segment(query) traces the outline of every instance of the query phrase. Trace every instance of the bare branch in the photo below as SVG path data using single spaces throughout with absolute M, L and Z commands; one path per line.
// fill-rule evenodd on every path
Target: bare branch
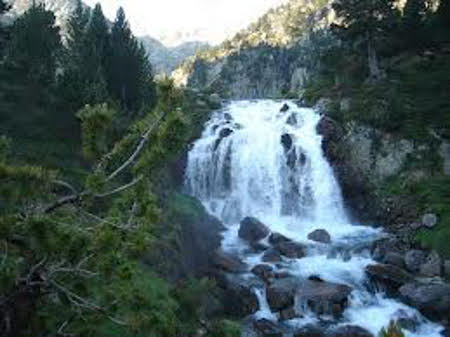
M 148 140 L 150 135 L 160 122 L 166 115 L 164 112 L 147 131 L 141 136 L 140 141 L 137 146 L 134 152 L 133 153 L 122 165 L 109 175 L 106 181 L 110 181 L 114 178 L 126 168 L 136 159 Z
M 52 183 L 65 187 L 70 190 L 71 190 L 72 194 L 77 195 L 75 194 L 79 194 L 78 193 L 74 187 L 70 184 L 64 181 L 60 180 L 53 180 Z
M 139 177 L 135 179 L 129 183 L 125 185 L 123 185 L 111 191 L 105 193 L 99 194 L 98 194 L 93 195 L 97 198 L 104 198 L 121 192 L 135 185 L 140 181 L 142 180 L 143 176 L 139 176 Z

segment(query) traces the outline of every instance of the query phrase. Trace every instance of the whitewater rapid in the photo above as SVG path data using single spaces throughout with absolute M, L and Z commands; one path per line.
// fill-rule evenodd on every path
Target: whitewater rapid
M 222 241 L 223 249 L 237 255 L 251 267 L 262 263 L 262 253 L 249 253 L 248 244 L 238 237 L 239 222 L 245 217 L 250 216 L 257 218 L 268 226 L 272 232 L 280 233 L 291 239 L 307 245 L 307 256 L 300 259 L 292 259 L 273 266 L 277 271 L 286 271 L 302 279 L 317 276 L 326 281 L 345 284 L 353 288 L 349 305 L 339 320 L 328 317 L 319 317 L 304 308 L 303 317 L 287 321 L 291 326 L 298 327 L 323 320 L 332 320 L 332 324 L 350 324 L 362 326 L 376 336 L 400 312 L 416 319 L 421 323 L 415 331 L 404 331 L 407 337 L 440 337 L 441 327 L 426 320 L 415 310 L 380 293 L 370 292 L 367 288 L 368 281 L 364 271 L 367 265 L 375 263 L 370 256 L 370 243 L 383 235 L 382 230 L 351 223 L 346 213 L 340 189 L 332 170 L 322 152 L 322 137 L 316 131 L 321 116 L 312 109 L 299 107 L 292 101 L 255 100 L 230 102 L 224 109 L 214 112 L 207 123 L 200 139 L 196 141 L 189 154 L 185 182 L 187 191 L 201 200 L 208 211 L 223 221 L 227 228 Z M 276 315 L 269 310 L 263 288 L 254 288 L 261 309 L 254 316 L 277 321 Z M 332 245 L 325 245 L 308 240 L 307 235 L 317 229 L 325 229 L 332 238 Z M 283 112 L 279 109 L 285 104 L 290 108 Z

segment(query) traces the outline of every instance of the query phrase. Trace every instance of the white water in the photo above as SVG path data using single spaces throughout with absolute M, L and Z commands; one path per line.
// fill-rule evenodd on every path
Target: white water
M 347 284 L 353 288 L 349 306 L 341 319 L 333 324 L 354 324 L 362 326 L 377 336 L 381 328 L 388 325 L 400 309 L 409 316 L 418 316 L 421 323 L 416 332 L 404 331 L 407 337 L 425 336 L 430 337 L 440 336 L 441 328 L 421 317 L 417 311 L 380 294 L 369 293 L 364 286 L 366 279 L 364 268 L 373 262 L 366 247 L 383 233 L 373 228 L 351 224 L 346 214 L 340 190 L 330 166 L 323 155 L 321 146 L 322 138 L 315 130 L 321 117 L 311 109 L 297 107 L 294 103 L 269 100 L 231 102 L 223 111 L 215 112 L 205 127 L 202 137 L 195 144 L 189 155 L 186 177 L 186 187 L 190 193 L 201 200 L 209 212 L 221 219 L 228 228 L 223 239 L 223 248 L 238 254 L 251 267 L 261 262 L 261 254 L 249 254 L 247 244 L 238 238 L 239 221 L 248 216 L 256 217 L 268 226 L 272 232 L 278 232 L 294 240 L 308 245 L 307 257 L 301 259 L 285 260 L 281 268 L 300 278 L 306 278 L 312 275 L 319 276 L 326 281 Z M 306 236 L 315 229 L 326 229 L 332 237 L 332 245 L 327 246 L 309 241 Z M 276 321 L 276 315 L 270 312 L 262 289 L 255 289 L 262 309 L 255 315 Z M 312 313 L 305 312 L 304 318 L 290 321 L 291 325 L 300 326 L 318 320 Z M 282 136 L 287 134 L 292 138 L 292 147 L 287 152 L 281 142 Z M 286 112 L 281 114 L 280 109 L 285 102 L 291 108 Z M 219 135 L 226 132 L 231 134 L 222 139 Z

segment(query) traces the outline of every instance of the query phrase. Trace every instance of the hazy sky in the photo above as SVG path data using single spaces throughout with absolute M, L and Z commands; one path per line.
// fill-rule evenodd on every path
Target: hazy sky
M 98 0 L 85 0 L 86 3 L 92 6 L 97 2 L 101 3 L 105 13 L 109 18 L 113 18 L 118 7 L 124 7 L 132 28 L 136 35 L 151 35 L 160 39 L 169 44 L 173 44 L 183 40 L 201 39 L 211 42 L 219 42 L 236 31 L 247 26 L 251 22 L 266 12 L 269 8 L 285 2 L 285 0 Z

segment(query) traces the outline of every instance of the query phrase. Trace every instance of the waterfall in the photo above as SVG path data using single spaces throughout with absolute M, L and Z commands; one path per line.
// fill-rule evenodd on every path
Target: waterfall
M 268 226 L 270 230 L 281 234 L 308 247 L 306 257 L 291 260 L 283 265 L 274 265 L 301 279 L 306 279 L 311 276 L 319 277 L 325 281 L 348 285 L 353 289 L 350 299 L 350 304 L 337 324 L 343 323 L 360 325 L 376 335 L 382 327 L 387 326 L 398 310 L 402 310 L 412 315 L 420 316 L 420 326 L 414 331 L 404 331 L 407 337 L 430 336 L 440 336 L 440 327 L 425 320 L 413 309 L 386 297 L 381 293 L 374 295 L 366 289 L 365 267 L 373 262 L 368 249 L 371 242 L 382 235 L 381 230 L 351 223 L 346 213 L 340 189 L 332 170 L 322 151 L 322 137 L 315 131 L 321 116 L 312 109 L 299 107 L 291 101 L 257 100 L 231 102 L 222 110 L 214 112 L 207 123 L 200 139 L 196 141 L 189 154 L 185 180 L 185 185 L 188 192 L 200 199 L 208 211 L 223 221 L 227 228 L 223 238 L 223 249 L 238 254 L 250 267 L 261 263 L 261 254 L 248 252 L 248 245 L 238 237 L 239 222 L 245 217 L 250 216 L 257 218 Z M 327 246 L 308 240 L 308 234 L 317 229 L 325 229 L 332 238 L 332 244 Z M 274 315 L 268 308 L 263 289 L 257 289 L 256 293 L 260 301 L 261 311 L 255 316 L 273 319 Z M 313 321 L 309 312 L 306 319 L 298 319 L 290 322 L 297 326 Z

